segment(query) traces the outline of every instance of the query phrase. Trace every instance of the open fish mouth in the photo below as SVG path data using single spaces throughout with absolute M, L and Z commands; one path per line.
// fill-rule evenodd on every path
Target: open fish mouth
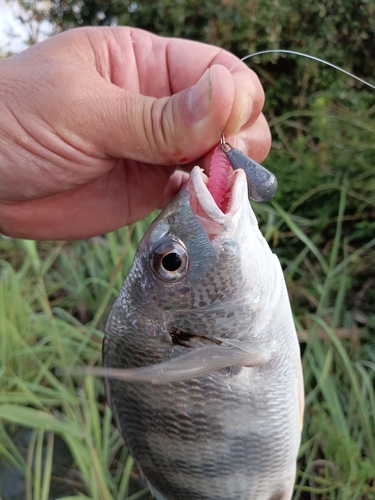
M 226 181 L 221 197 L 222 201 L 218 204 L 210 190 L 210 180 L 200 167 L 196 166 L 192 171 L 187 186 L 187 190 L 190 196 L 190 204 L 197 218 L 203 226 L 211 240 L 220 234 L 230 231 L 232 225 L 237 222 L 242 210 L 243 205 L 248 203 L 247 182 L 245 173 L 241 169 L 233 171 L 230 167 L 228 171 Z

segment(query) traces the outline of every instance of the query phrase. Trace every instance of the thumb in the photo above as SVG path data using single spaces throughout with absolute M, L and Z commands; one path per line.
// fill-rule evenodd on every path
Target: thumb
M 195 160 L 209 151 L 218 141 L 232 110 L 235 91 L 235 84 L 231 73 L 224 66 L 214 65 L 206 71 L 195 85 L 169 97 L 155 98 L 129 92 L 109 84 L 111 92 L 99 90 L 101 103 L 96 117 L 92 115 L 93 106 L 90 106 L 90 118 L 91 126 L 83 127 L 81 121 L 81 129 L 89 132 L 92 143 L 101 148 L 106 155 L 156 164 L 180 164 Z M 97 120 L 97 126 L 92 126 L 93 120 Z M 106 108 L 103 113 L 103 104 Z

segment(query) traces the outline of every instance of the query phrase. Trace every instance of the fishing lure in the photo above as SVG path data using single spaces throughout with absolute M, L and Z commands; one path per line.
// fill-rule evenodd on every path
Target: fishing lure
M 220 140 L 221 148 L 226 155 L 233 169 L 235 170 L 240 168 L 244 170 L 247 178 L 249 197 L 252 201 L 261 202 L 270 201 L 274 196 L 277 190 L 278 184 L 275 175 L 264 167 L 247 156 L 239 150 L 231 146 L 225 139 L 223 133 Z M 291 50 L 275 49 L 256 52 L 244 57 L 229 70 L 232 71 L 238 64 L 256 56 L 273 53 L 295 55 L 307 58 L 329 66 L 353 78 L 375 90 L 375 86 L 351 73 L 329 62 L 311 55 Z
M 248 194 L 250 199 L 257 202 L 263 202 L 271 200 L 275 195 L 278 185 L 275 175 L 260 164 L 226 142 L 223 134 L 222 133 L 220 144 L 221 142 L 221 148 L 227 157 L 233 170 L 242 169 L 246 173 L 248 188 Z

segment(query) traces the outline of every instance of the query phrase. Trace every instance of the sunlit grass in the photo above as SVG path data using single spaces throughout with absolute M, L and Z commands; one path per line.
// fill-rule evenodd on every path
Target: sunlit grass
M 144 492 L 128 495 L 133 462 L 112 422 L 112 415 L 105 401 L 102 381 L 93 378 L 77 379 L 56 376 L 56 367 L 68 367 L 72 365 L 95 363 L 101 359 L 102 332 L 96 328 L 117 294 L 141 234 L 138 229 L 128 228 L 100 239 L 72 244 L 36 244 L 30 241 L 1 241 L 6 249 L 12 244 L 16 255 L 20 249 L 25 253 L 14 268 L 7 262 L 1 262 L 0 302 L 2 311 L 0 322 L 1 384 L 0 389 L 0 454 L 2 462 L 3 484 L 9 471 L 18 468 L 25 480 L 25 494 L 19 498 L 30 500 L 48 499 L 51 483 L 54 435 L 65 441 L 71 456 L 71 470 L 66 472 L 67 490 L 77 491 L 75 498 L 111 499 L 124 498 L 140 499 Z M 31 429 L 27 450 L 18 449 L 16 442 L 22 430 Z M 84 326 L 80 319 L 87 321 Z M 65 477 L 60 475 L 59 482 Z
M 375 500 L 375 310 L 375 206 L 375 184 L 373 180 L 375 150 L 371 143 L 375 129 L 370 119 L 363 124 L 348 111 L 330 108 L 323 113 L 320 101 L 309 115 L 311 129 L 285 144 L 278 140 L 266 165 L 278 175 L 281 192 L 273 203 L 255 206 L 263 232 L 282 262 L 298 329 L 310 336 L 303 357 L 306 397 L 305 419 L 294 500 Z M 73 243 L 18 241 L 0 238 L 0 497 L 4 500 L 46 500 L 53 498 L 96 500 L 117 500 L 149 498 L 114 424 L 106 402 L 102 380 L 57 374 L 56 368 L 100 363 L 103 328 L 111 304 L 117 295 L 131 262 L 138 242 L 150 220 L 92 240 Z M 293 115 L 277 119 L 281 138 L 283 128 L 307 126 Z M 11 497 L 9 481 L 20 484 L 22 492 Z M 348 339 L 340 338 L 346 331 Z

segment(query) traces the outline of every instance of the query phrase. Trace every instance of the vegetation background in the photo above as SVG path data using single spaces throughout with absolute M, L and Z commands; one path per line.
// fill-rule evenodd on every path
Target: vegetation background
M 280 188 L 273 202 L 255 207 L 264 236 L 282 262 L 302 345 L 306 396 L 305 419 L 294 500 L 375 500 L 375 309 L 375 92 L 328 67 L 299 57 L 276 55 L 258 56 L 248 62 L 260 76 L 266 92 L 266 113 L 273 135 L 273 150 L 264 164 L 278 176 Z M 37 242 L 0 238 L 0 497 L 4 500 L 42 500 L 62 498 L 66 500 L 132 500 L 149 497 L 113 423 L 101 380 L 58 375 L 55 368 L 100 363 L 103 324 L 131 263 L 139 239 L 152 218 L 110 234 L 79 242 Z M 375 39 L 375 3 L 371 0 L 322 0 L 309 3 L 299 0 L 182 0 L 127 1 L 107 0 L 38 2 L 21 0 L 23 22 L 34 27 L 29 42 L 35 42 L 35 26 L 48 19 L 55 32 L 83 25 L 129 25 L 141 27 L 163 35 L 184 37 L 216 44 L 242 57 L 255 51 L 279 48 L 297 50 L 325 59 L 374 83 Z

